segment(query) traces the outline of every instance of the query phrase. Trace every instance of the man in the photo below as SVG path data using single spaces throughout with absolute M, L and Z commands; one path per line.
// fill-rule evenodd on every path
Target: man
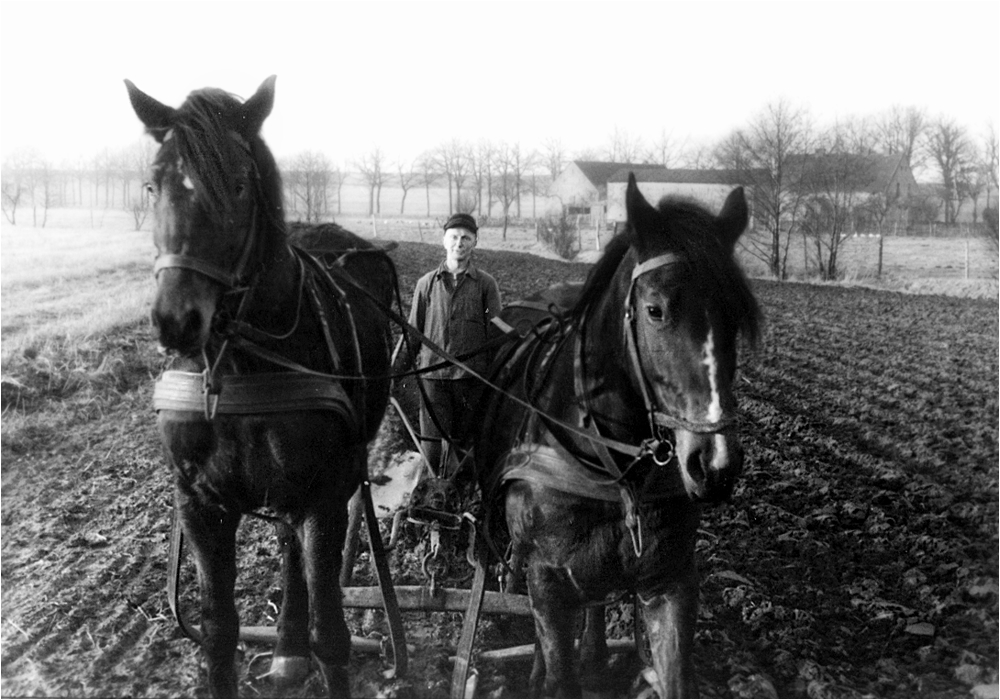
M 453 356 L 458 356 L 481 349 L 493 334 L 490 321 L 502 311 L 499 288 L 494 277 L 472 264 L 473 252 L 478 241 L 478 226 L 470 214 L 454 214 L 444 225 L 443 244 L 446 258 L 438 268 L 429 272 L 419 279 L 416 285 L 408 322 Z M 423 436 L 436 439 L 424 441 L 423 447 L 430 466 L 443 476 L 450 476 L 448 439 L 461 444 L 466 422 L 482 395 L 485 386 L 462 368 L 449 364 L 442 368 L 420 375 L 427 398 L 420 411 L 420 429 Z M 443 361 L 430 347 L 411 342 L 411 351 L 418 352 L 416 368 L 421 369 Z M 488 369 L 492 353 L 480 352 L 462 361 L 481 375 Z

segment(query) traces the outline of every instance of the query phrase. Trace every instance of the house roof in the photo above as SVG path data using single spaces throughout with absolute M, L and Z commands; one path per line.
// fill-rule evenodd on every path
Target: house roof
M 606 185 L 610 177 L 621 169 L 644 170 L 665 169 L 665 166 L 652 164 L 638 164 L 625 162 L 577 161 L 573 162 L 596 188 Z
M 857 174 L 859 186 L 872 193 L 886 192 L 893 178 L 901 168 L 906 167 L 905 157 L 901 154 L 852 154 L 838 153 L 832 154 L 816 153 L 790 155 L 788 159 L 789 168 L 805 174 L 812 172 L 818 173 L 850 170 Z
M 747 180 L 746 173 L 737 170 L 715 169 L 675 169 L 657 168 L 651 169 L 643 165 L 640 169 L 630 168 L 623 168 L 614 173 L 607 181 L 616 183 L 627 182 L 629 173 L 633 172 L 638 182 L 652 182 L 671 183 L 737 185 Z

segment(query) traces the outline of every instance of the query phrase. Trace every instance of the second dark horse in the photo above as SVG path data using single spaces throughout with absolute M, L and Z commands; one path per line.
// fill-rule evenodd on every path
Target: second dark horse
M 742 469 L 742 452 L 736 432 L 736 402 L 733 392 L 739 334 L 757 338 L 759 308 L 733 256 L 735 243 L 747 225 L 748 211 L 742 188 L 732 191 L 718 216 L 690 201 L 663 199 L 656 208 L 647 203 L 631 176 L 626 192 L 627 227 L 609 243 L 567 315 L 506 348 L 506 361 L 492 378 L 505 392 L 491 392 L 474 424 L 482 426 L 475 442 L 476 466 L 489 522 L 501 515 L 511 540 L 515 568 L 523 561 L 538 641 L 531 688 L 537 696 L 580 697 L 580 683 L 574 669 L 574 621 L 581 606 L 598 604 L 623 591 L 635 591 L 645 623 L 660 697 L 694 697 L 698 691 L 691 658 L 698 601 L 695 541 L 703 503 L 727 500 Z M 513 326 L 537 313 L 511 307 L 503 318 Z M 596 636 L 603 640 L 603 616 Z

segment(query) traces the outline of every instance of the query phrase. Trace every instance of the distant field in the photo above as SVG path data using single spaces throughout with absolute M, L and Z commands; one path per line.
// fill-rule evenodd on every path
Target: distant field
M 50 226 L 45 229 L 4 223 L 0 228 L 0 292 L 2 296 L 2 353 L 5 367 L 10 355 L 31 346 L 70 339 L 82 340 L 134 322 L 147 315 L 153 287 L 152 274 L 153 248 L 149 232 L 132 232 L 121 217 L 108 217 L 108 225 L 99 229 L 76 225 L 71 228 Z
M 153 286 L 151 267 L 154 251 L 151 236 L 151 219 L 137 232 L 130 214 L 114 210 L 58 209 L 49 212 L 46 228 L 32 227 L 29 212 L 21 212 L 17 227 L 4 221 L 0 227 L 0 290 L 2 294 L 2 352 L 5 366 L 12 353 L 57 339 L 86 338 L 147 317 Z M 847 240 L 841 252 L 841 268 L 849 282 L 871 284 L 894 290 L 996 299 L 998 262 L 996 246 L 984 239 L 969 239 L 969 279 L 965 279 L 966 239 L 886 237 L 883 252 L 883 278 L 876 281 L 877 239 L 860 237 Z M 342 216 L 336 221 L 359 234 L 384 240 L 437 244 L 440 240 L 442 217 Z M 509 226 L 505 240 L 500 227 L 481 228 L 479 246 L 483 249 L 529 252 L 549 258 L 557 257 L 536 240 L 534 226 Z M 580 262 L 593 262 L 609 236 L 606 231 L 599 241 L 594 231 L 582 231 Z M 766 276 L 762 263 L 743 252 L 739 254 L 749 275 Z M 792 278 L 800 277 L 803 269 L 801 249 L 794 246 L 789 258 Z
M 995 244 L 984 238 L 969 238 L 887 237 L 883 244 L 881 286 L 899 291 L 936 293 L 960 296 L 997 297 L 998 250 Z M 878 238 L 860 236 L 850 238 L 842 245 L 839 255 L 838 266 L 844 279 L 849 282 L 878 283 Z M 802 241 L 793 241 L 788 257 L 790 278 L 801 279 L 804 275 L 805 266 Z M 767 276 L 764 264 L 744 250 L 739 257 L 750 275 Z M 966 279 L 966 254 L 968 250 L 968 276 Z

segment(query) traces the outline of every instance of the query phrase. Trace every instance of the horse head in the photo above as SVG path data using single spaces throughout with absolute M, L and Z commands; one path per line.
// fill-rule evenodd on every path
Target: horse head
M 727 500 L 742 469 L 742 451 L 735 429 L 737 403 L 733 393 L 738 340 L 741 331 L 754 341 L 758 331 L 759 311 L 751 291 L 733 256 L 735 244 L 748 224 L 748 208 L 742 187 L 730 192 L 718 216 L 690 201 L 665 198 L 655 207 L 647 203 L 631 174 L 626 190 L 628 230 L 637 259 L 625 298 L 626 334 L 633 366 L 633 380 L 643 395 L 654 436 L 671 429 L 675 438 L 674 450 L 684 487 L 690 497 L 708 501 Z
M 154 240 L 157 249 L 156 274 L 157 289 L 151 315 L 161 346 L 192 356 L 202 350 L 209 339 L 213 320 L 226 295 L 244 288 L 267 255 L 260 231 L 281 219 L 280 188 L 276 165 L 258 133 L 273 106 L 275 76 L 269 77 L 245 103 L 219 89 L 204 89 L 191 93 L 180 108 L 169 107 L 148 96 L 126 79 L 131 104 L 148 132 L 160 144 L 146 188 L 152 199 L 155 219 Z

